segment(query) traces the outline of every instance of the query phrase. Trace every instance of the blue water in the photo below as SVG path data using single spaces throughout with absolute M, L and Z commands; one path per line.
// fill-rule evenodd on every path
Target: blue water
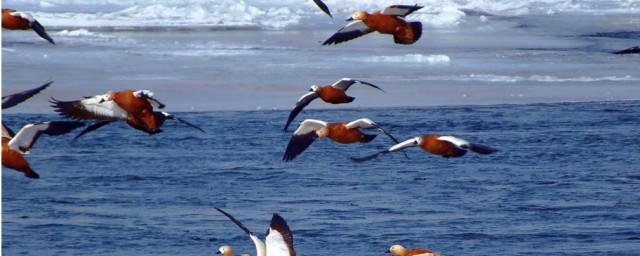
M 364 163 L 352 163 L 346 157 L 366 155 L 390 146 L 390 140 L 382 135 L 368 144 L 341 145 L 328 140 L 319 140 L 293 162 L 283 163 L 281 158 L 290 135 L 281 132 L 288 111 L 223 111 L 182 113 L 178 115 L 201 126 L 206 135 L 176 123 L 166 123 L 164 133 L 149 136 L 121 124 L 107 126 L 72 143 L 71 139 L 78 132 L 58 137 L 41 137 L 28 158 L 41 180 L 31 180 L 14 171 L 2 168 L 2 250 L 5 255 L 213 255 L 223 243 L 233 246 L 236 252 L 256 253 L 251 241 L 240 229 L 213 208 L 220 207 L 231 213 L 255 233 L 263 236 L 273 212 L 280 213 L 288 222 L 294 234 L 295 247 L 299 255 L 383 255 L 391 244 L 399 243 L 409 247 L 425 247 L 447 255 L 637 255 L 640 248 L 640 135 L 637 131 L 640 114 L 640 101 L 407 108 L 304 110 L 293 125 L 308 117 L 332 121 L 350 121 L 364 116 L 375 120 L 400 140 L 428 133 L 450 134 L 498 148 L 497 154 L 483 156 L 470 153 L 461 158 L 447 159 L 427 154 L 416 148 L 407 150 L 410 160 L 398 152 Z M 47 114 L 3 114 L 3 122 L 16 130 L 24 123 L 60 118 Z

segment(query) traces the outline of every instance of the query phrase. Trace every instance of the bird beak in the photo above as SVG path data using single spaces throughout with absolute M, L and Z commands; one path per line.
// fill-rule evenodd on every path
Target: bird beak
M 216 254 L 221 254 L 221 252 L 219 251 L 217 251 Z
M 392 253 L 390 252 L 392 251 L 389 250 L 385 251 L 385 253 Z
M 351 17 L 346 20 L 347 21 L 351 21 L 355 20 Z
M 307 91 L 311 92 L 314 90 L 312 89 L 310 89 Z

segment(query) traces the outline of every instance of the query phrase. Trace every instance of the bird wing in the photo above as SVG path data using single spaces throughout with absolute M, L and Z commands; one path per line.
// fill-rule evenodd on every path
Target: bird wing
M 320 0 L 313 0 L 316 5 L 325 13 L 332 18 L 333 18 L 326 4 Z
M 108 100 L 106 95 L 95 95 L 97 96 L 90 97 L 77 101 L 59 101 L 53 98 L 49 101 L 53 104 L 52 107 L 63 116 L 75 119 L 91 119 L 115 121 L 120 120 L 126 120 L 128 115 L 126 111 L 121 108 L 112 100 Z
M 377 86 L 373 84 L 364 81 L 353 79 L 347 78 L 343 78 L 331 85 L 333 87 L 345 91 L 352 85 L 356 83 L 359 83 L 367 85 L 382 91 L 384 92 L 384 90 Z
M 3 124 L 2 125 L 2 137 L 4 137 L 9 139 L 13 138 L 15 134 L 11 129 L 7 127 Z
M 640 53 L 640 46 L 635 46 L 619 51 L 613 52 L 613 54 L 625 54 L 636 53 Z
M 413 138 L 397 144 L 389 148 L 390 149 L 383 150 L 365 157 L 350 157 L 351 160 L 355 162 L 362 162 L 370 160 L 376 158 L 385 154 L 401 150 L 408 147 L 417 146 L 416 140 L 417 139 Z
M 32 124 L 27 124 L 9 141 L 8 146 L 13 150 L 20 151 L 25 153 L 29 152 L 30 148 L 34 145 L 40 135 L 44 133 L 45 134 L 53 136 L 64 134 L 69 132 L 74 129 L 84 125 L 84 122 L 72 121 L 57 121 L 53 122 L 47 122 Z
M 165 107 L 165 105 L 153 97 L 154 95 L 154 93 L 148 90 L 140 90 L 133 92 L 133 95 L 138 98 L 143 98 L 145 99 L 154 107 L 161 109 Z
M 44 28 L 30 13 L 22 12 L 14 12 L 10 14 L 13 16 L 19 17 L 28 21 L 32 29 L 40 36 L 44 39 L 55 45 L 55 43 L 51 37 L 47 34 Z
M 193 124 L 175 116 L 169 113 L 165 112 L 160 112 L 162 116 L 162 118 L 175 120 L 182 123 L 187 125 L 204 133 L 206 133 L 204 130 L 197 126 Z
M 354 39 L 367 34 L 373 32 L 374 30 L 368 27 L 365 23 L 360 20 L 358 20 L 349 23 L 345 26 L 332 35 L 330 38 L 325 41 L 322 45 L 326 45 L 337 44 Z
M 441 141 L 446 141 L 451 143 L 457 147 L 461 149 L 468 150 L 469 148 L 469 142 L 463 139 L 453 136 L 441 136 L 437 138 L 437 139 Z
M 36 88 L 9 95 L 5 96 L 2 97 L 2 109 L 6 109 L 14 106 L 32 97 L 48 87 L 53 81 L 50 81 Z
M 397 144 L 400 143 L 397 139 L 388 132 L 373 121 L 370 119 L 366 118 L 363 118 L 356 120 L 346 124 L 345 126 L 350 129 L 354 128 L 369 129 L 376 129 L 380 131 L 389 137 L 393 142 Z M 404 155 L 408 158 L 408 156 L 404 150 L 403 151 Z
M 232 216 L 226 212 L 216 207 L 215 209 L 217 210 L 226 216 L 233 222 L 243 230 L 246 234 L 250 236 L 256 247 L 257 255 L 258 256 L 266 256 L 266 245 L 256 236 L 247 228 L 240 222 Z
M 312 91 L 305 94 L 297 101 L 295 106 L 293 110 L 291 112 L 288 118 L 284 128 L 282 131 L 287 132 L 289 126 L 295 117 L 301 112 L 303 108 L 307 106 L 310 102 L 319 97 L 317 93 Z
M 266 239 L 267 256 L 294 256 L 296 255 L 293 244 L 293 236 L 291 231 L 288 225 L 284 219 L 278 214 L 274 214 L 272 218 L 270 226 L 267 232 Z
M 91 124 L 76 136 L 72 139 L 74 140 L 78 139 L 80 137 L 85 134 L 98 129 L 104 126 L 113 122 L 115 121 L 96 121 Z
M 383 14 L 404 17 L 424 7 L 416 5 L 394 5 L 386 7 L 383 11 L 380 12 Z
M 321 128 L 327 125 L 325 121 L 311 119 L 307 119 L 302 122 L 298 128 L 291 137 L 289 141 L 282 160 L 288 162 L 294 159 L 308 148 L 318 137 L 316 131 Z

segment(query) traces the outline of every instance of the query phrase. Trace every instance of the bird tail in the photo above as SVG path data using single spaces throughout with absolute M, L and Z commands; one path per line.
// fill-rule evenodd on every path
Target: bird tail
M 377 137 L 377 134 L 363 134 L 363 140 L 360 142 L 365 143 L 366 143 L 370 142 Z
M 395 34 L 394 37 L 394 42 L 397 44 L 405 44 L 407 45 L 412 44 L 419 40 L 422 34 L 422 26 L 421 22 L 409 22 L 407 26 L 403 30 L 405 31 Z
M 469 146 L 469 150 L 470 150 L 476 153 L 481 154 L 487 155 L 495 152 L 498 151 L 498 150 L 489 146 L 478 144 L 470 143 Z
M 28 167 L 22 172 L 24 172 L 26 177 L 34 179 L 38 179 L 40 178 L 39 174 L 34 171 L 29 167 Z

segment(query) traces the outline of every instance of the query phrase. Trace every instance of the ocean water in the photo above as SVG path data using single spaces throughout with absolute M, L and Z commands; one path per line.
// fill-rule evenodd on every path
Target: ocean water
M 405 108 L 376 108 L 303 111 L 299 118 L 315 118 L 331 121 L 344 121 L 370 117 L 401 140 L 428 133 L 450 134 L 498 148 L 499 152 L 492 155 L 468 154 L 460 158 L 448 159 L 429 155 L 416 148 L 406 150 L 410 160 L 399 153 L 386 155 L 365 163 L 353 163 L 346 157 L 367 155 L 390 146 L 392 142 L 383 135 L 368 144 L 341 145 L 328 140 L 318 140 L 294 161 L 287 163 L 280 161 L 290 135 L 281 131 L 288 111 L 223 111 L 178 113 L 181 117 L 202 126 L 206 134 L 175 123 L 167 123 L 163 133 L 149 136 L 121 124 L 114 124 L 72 142 L 76 132 L 58 137 L 41 137 L 28 159 L 41 176 L 41 180 L 31 180 L 12 170 L 2 169 L 2 248 L 5 255 L 212 255 L 223 243 L 235 247 L 237 252 L 256 253 L 250 239 L 235 225 L 213 208 L 220 207 L 231 213 L 255 233 L 263 237 L 272 213 L 280 213 L 289 223 L 298 255 L 383 255 L 391 244 L 426 247 L 446 255 L 516 255 L 535 254 L 558 255 L 636 255 L 640 247 L 640 185 L 637 123 L 640 116 L 640 102 L 635 101 Z M 60 118 L 46 114 L 5 114 L 3 122 L 16 130 L 23 123 Z
M 263 236 L 273 212 L 279 213 L 290 223 L 298 255 L 382 255 L 392 243 L 428 248 L 446 255 L 583 255 L 587 254 L 636 255 L 640 247 L 640 163 L 638 126 L 640 85 L 639 55 L 613 55 L 609 53 L 640 44 L 640 1 L 517 0 L 513 1 L 474 0 L 419 1 L 425 7 L 407 18 L 424 22 L 423 37 L 413 46 L 397 46 L 389 36 L 373 34 L 333 47 L 320 44 L 341 27 L 354 9 L 376 10 L 392 4 L 416 4 L 408 1 L 325 0 L 336 19 L 327 18 L 310 0 L 269 1 L 63 0 L 15 0 L 2 3 L 3 7 L 32 12 L 58 44 L 53 46 L 30 31 L 2 31 L 2 95 L 18 92 L 54 80 L 49 89 L 14 108 L 2 111 L 2 122 L 16 130 L 26 123 L 57 119 L 47 99 L 71 100 L 112 90 L 149 89 L 173 113 L 204 128 L 206 134 L 172 122 L 165 123 L 165 133 L 149 136 L 117 123 L 72 142 L 74 134 L 40 138 L 28 159 L 43 178 L 31 181 L 15 171 L 2 168 L 2 252 L 7 255 L 213 255 L 221 244 L 233 245 L 237 252 L 256 252 L 247 235 L 213 208 L 225 209 L 256 233 Z M 401 140 L 428 133 L 451 134 L 501 149 L 495 155 L 481 156 L 470 153 L 454 160 L 435 157 L 415 148 L 407 150 L 410 160 L 398 153 L 360 164 L 353 163 L 346 157 L 367 155 L 390 146 L 389 138 L 381 136 L 369 144 L 341 145 L 321 139 L 290 164 L 280 161 L 290 135 L 280 132 L 290 109 L 311 84 L 330 84 L 343 77 L 360 79 L 381 86 L 387 93 L 356 85 L 348 92 L 357 99 L 347 106 L 312 102 L 291 126 L 307 118 L 341 122 L 369 116 Z
M 424 22 L 423 38 L 411 46 L 395 45 L 391 37 L 374 33 L 343 44 L 326 46 L 320 44 L 346 23 L 345 19 L 356 9 L 378 10 L 392 3 L 377 1 L 326 1 L 336 18 L 331 20 L 310 1 L 295 0 L 283 1 L 157 1 L 126 0 L 120 1 L 53 0 L 47 1 L 16 0 L 3 6 L 29 11 L 46 27 L 57 45 L 49 44 L 30 31 L 3 31 L 2 40 L 3 94 L 34 87 L 49 80 L 56 80 L 46 94 L 7 112 L 50 113 L 46 98 L 71 99 L 122 89 L 150 89 L 170 106 L 170 111 L 290 109 L 298 98 L 313 84 L 326 85 L 345 77 L 360 79 L 379 85 L 386 93 L 356 86 L 349 91 L 357 99 L 351 107 L 397 107 L 523 103 L 542 103 L 638 99 L 640 76 L 639 55 L 614 55 L 609 53 L 640 44 L 640 1 L 584 1 L 562 0 L 527 1 L 420 1 L 424 8 L 406 19 Z M 313 103 L 309 108 L 338 108 L 342 107 Z M 409 1 L 399 1 L 392 4 L 415 4 Z

